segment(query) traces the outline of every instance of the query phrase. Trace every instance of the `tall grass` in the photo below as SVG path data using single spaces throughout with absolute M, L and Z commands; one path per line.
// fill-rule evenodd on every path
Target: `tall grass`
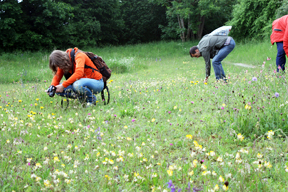
M 205 76 L 205 64 L 202 58 L 191 58 L 188 53 L 190 47 L 198 43 L 163 42 L 129 46 L 86 49 L 100 55 L 107 63 L 119 67 L 126 67 L 113 74 L 108 84 L 111 94 L 111 102 L 105 106 L 97 94 L 97 106 L 84 109 L 78 100 L 70 100 L 68 109 L 61 108 L 60 97 L 49 98 L 44 91 L 50 84 L 52 77 L 51 71 L 39 72 L 47 68 L 49 53 L 23 53 L 23 58 L 11 58 L 12 54 L 1 55 L 1 62 L 5 75 L 1 81 L 0 98 L 0 190 L 5 191 L 140 191 L 173 191 L 172 186 L 183 191 L 189 187 L 206 191 L 222 191 L 228 188 L 232 191 L 287 191 L 287 175 L 288 107 L 287 84 L 284 73 L 274 73 L 275 65 L 276 48 L 271 46 L 268 42 L 250 42 L 236 44 L 236 49 L 222 62 L 229 83 L 216 82 L 212 69 L 208 85 L 202 82 Z M 22 67 L 30 71 L 29 77 L 21 82 L 15 80 L 18 76 L 13 71 L 18 71 L 21 76 Z M 250 68 L 235 65 L 232 63 L 243 63 L 256 67 Z M 33 79 L 32 73 L 36 75 L 38 79 Z M 45 62 L 39 62 L 45 57 Z
M 189 48 L 197 44 L 199 42 L 188 42 L 184 43 L 178 42 L 159 42 L 135 45 L 119 46 L 114 46 L 102 48 L 84 48 L 83 51 L 90 51 L 102 56 L 114 73 L 122 73 L 131 71 L 135 71 L 148 68 L 152 62 L 161 59 L 168 59 L 174 61 L 175 59 L 184 58 L 181 60 L 189 60 Z M 39 52 L 33 53 L 29 52 L 19 53 L 5 53 L 0 56 L 0 83 L 25 82 L 39 82 L 45 80 L 51 79 L 52 73 L 48 67 L 49 59 L 49 55 L 53 50 L 48 51 L 50 52 Z M 268 54 L 275 60 L 276 48 L 271 46 L 268 42 L 259 42 L 253 41 L 249 42 L 236 44 L 236 48 L 228 57 L 225 61 L 237 63 L 243 63 L 257 66 L 261 65 L 260 61 L 266 58 Z

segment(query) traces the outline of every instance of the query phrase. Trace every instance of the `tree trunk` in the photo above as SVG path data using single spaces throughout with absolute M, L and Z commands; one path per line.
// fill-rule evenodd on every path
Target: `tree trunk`
M 185 33 L 185 29 L 184 20 L 185 19 L 181 18 L 182 30 L 183 28 L 182 37 L 183 37 L 182 42 L 185 42 L 186 40 Z
M 184 22 L 182 17 L 181 19 L 179 15 L 177 15 L 177 16 L 178 22 L 180 30 L 182 30 L 184 27 Z M 183 43 L 184 41 L 185 43 L 185 31 L 180 33 L 180 37 Z
M 187 31 L 186 40 L 189 41 L 191 36 L 190 22 L 190 12 L 188 16 L 188 20 Z
M 203 31 L 205 20 L 205 16 L 201 16 L 200 19 L 200 23 L 198 28 L 197 37 L 199 40 L 201 39 Z

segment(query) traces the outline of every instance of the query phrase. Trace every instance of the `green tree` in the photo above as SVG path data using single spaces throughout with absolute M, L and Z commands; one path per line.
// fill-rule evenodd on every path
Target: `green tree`
M 275 14 L 277 9 L 279 8 L 283 1 L 275 0 L 239 0 L 237 4 L 234 7 L 232 14 L 233 18 L 226 24 L 234 26 L 232 32 L 231 30 L 231 35 L 235 38 L 239 39 L 248 38 L 254 38 L 265 37 L 271 33 L 272 22 L 275 18 Z
M 2 46 L 0 46 L 0 52 L 4 51 L 9 51 L 17 41 L 19 38 L 21 34 L 19 32 L 20 29 L 22 24 L 21 20 L 21 16 L 22 12 L 21 7 L 17 0 L 1 0 L 0 3 L 0 32 L 1 30 L 0 37 L 0 41 Z
M 22 50 L 35 50 L 52 48 L 57 45 L 65 44 L 67 40 L 66 36 L 69 22 L 69 19 L 73 17 L 71 13 L 72 7 L 67 4 L 60 2 L 41 0 L 24 0 L 19 3 L 17 0 L 2 0 L 0 6 L 0 27 L 1 31 L 0 40 L 5 51 Z
M 161 39 L 161 30 L 158 25 L 166 25 L 166 19 L 165 14 L 166 10 L 165 7 L 151 3 L 147 0 L 141 0 L 143 1 L 135 0 L 121 0 L 121 15 L 125 26 L 121 38 L 121 43 L 137 43 L 153 41 Z
M 282 5 L 277 9 L 276 14 L 276 19 L 277 19 L 283 16 L 288 14 L 288 1 L 283 1 Z
M 207 18 L 213 18 L 217 15 L 221 15 L 221 20 L 213 19 L 213 23 L 217 23 L 218 25 L 217 27 L 224 25 L 223 19 L 229 18 L 231 9 L 236 0 L 227 0 L 229 1 L 221 0 L 162 0 L 151 0 L 149 1 L 166 7 L 167 9 L 166 16 L 167 14 L 168 26 L 161 26 L 162 29 L 166 36 L 169 34 L 173 35 L 174 30 L 178 36 L 179 35 L 183 42 L 192 38 L 200 39 L 202 37 Z
M 22 12 L 23 10 L 22 21 L 23 21 L 21 38 L 19 40 L 19 44 L 24 48 L 30 50 L 34 50 L 46 48 L 51 48 L 60 46 L 67 43 L 68 39 L 67 35 L 70 18 L 74 18 L 72 12 L 73 8 L 67 4 L 60 2 L 41 0 L 24 0 L 20 3 L 22 6 Z
M 87 46 L 92 46 L 110 44 L 117 44 L 123 28 L 123 21 L 120 15 L 120 6 L 119 1 L 115 0 L 63 0 L 63 2 L 70 4 L 74 8 L 72 13 L 76 16 L 72 18 L 70 25 L 70 46 L 76 46 L 80 47 Z

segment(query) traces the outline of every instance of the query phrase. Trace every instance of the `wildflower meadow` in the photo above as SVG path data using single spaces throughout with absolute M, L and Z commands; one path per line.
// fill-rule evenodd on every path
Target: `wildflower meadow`
M 203 83 L 205 75 L 205 63 L 203 58 L 191 58 L 188 53 L 192 43 L 164 42 L 118 47 L 88 49 L 103 57 L 113 71 L 108 83 L 111 96 L 110 104 L 104 105 L 100 95 L 96 95 L 98 100 L 96 106 L 86 108 L 77 100 L 70 100 L 67 108 L 67 99 L 63 99 L 65 107 L 61 107 L 61 97 L 57 96 L 50 98 L 45 92 L 51 83 L 52 73 L 48 67 L 49 52 L 4 54 L 0 58 L 0 170 L 0 190 L 5 191 L 78 191 L 159 191 L 163 192 L 184 191 L 188 192 L 203 191 L 288 191 L 288 186 L 288 99 L 287 95 L 288 89 L 286 75 L 283 71 L 277 73 L 275 61 L 277 49 L 268 42 L 238 43 L 233 51 L 222 63 L 229 83 L 216 82 L 213 67 L 208 83 Z

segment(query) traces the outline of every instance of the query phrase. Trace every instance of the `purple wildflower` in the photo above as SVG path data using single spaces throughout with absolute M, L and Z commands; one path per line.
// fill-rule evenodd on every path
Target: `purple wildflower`
M 253 77 L 252 80 L 253 81 L 257 81 L 257 77 Z
M 275 97 L 279 98 L 277 97 L 279 97 L 279 93 L 277 91 L 275 94 Z
M 100 127 L 98 127 L 95 131 L 96 134 L 97 132 L 97 138 L 98 140 L 102 140 L 102 138 L 100 136 L 101 132 L 100 134 Z
M 189 181 L 188 183 L 188 188 L 186 188 L 186 190 L 187 192 L 191 192 L 190 189 L 191 191 L 191 186 Z
M 166 184 L 168 184 L 168 188 L 172 188 L 170 187 L 174 186 L 172 182 L 172 180 L 168 180 L 170 181 Z
M 135 122 L 135 119 L 132 119 L 132 122 Z

